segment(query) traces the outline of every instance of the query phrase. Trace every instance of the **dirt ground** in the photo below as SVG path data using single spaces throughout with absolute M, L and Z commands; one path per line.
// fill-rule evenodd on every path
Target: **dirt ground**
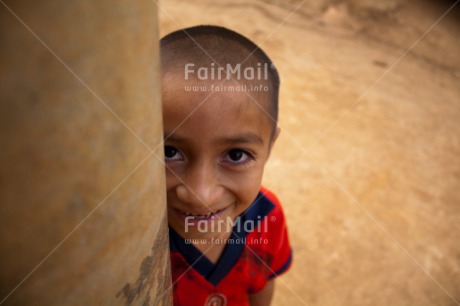
M 358 0 L 284 1 L 277 0 L 257 1 L 186 1 L 171 0 L 160 2 L 160 35 L 183 27 L 201 24 L 214 24 L 229 27 L 251 38 L 265 50 L 276 64 L 281 76 L 280 125 L 282 132 L 266 170 L 265 185 L 276 192 L 284 204 L 294 253 L 294 262 L 290 271 L 278 279 L 273 305 L 460 305 L 460 16 L 460 3 L 449 11 L 456 1 L 389 0 L 385 1 Z

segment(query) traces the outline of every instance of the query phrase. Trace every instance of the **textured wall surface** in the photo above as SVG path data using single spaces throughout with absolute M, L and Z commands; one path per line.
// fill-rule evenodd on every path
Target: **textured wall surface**
M 165 204 L 161 109 L 159 86 L 158 46 L 156 6 L 150 1 L 68 1 L 47 0 L 38 2 L 26 1 L 5 1 L 0 4 L 0 221 L 0 305 L 167 305 L 171 304 L 168 245 L 165 212 Z

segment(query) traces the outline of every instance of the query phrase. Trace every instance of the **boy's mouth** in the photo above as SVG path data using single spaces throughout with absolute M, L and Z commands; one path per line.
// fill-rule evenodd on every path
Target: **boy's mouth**
M 222 214 L 227 208 L 222 209 L 207 213 L 208 214 L 196 214 L 184 211 L 174 208 L 172 209 L 178 214 L 181 219 L 190 218 L 188 219 L 199 220 L 213 220 L 219 218 Z
M 191 217 L 201 219 L 205 219 L 210 217 L 216 213 L 214 213 L 212 212 L 208 214 L 204 215 L 195 215 L 191 213 L 186 212 L 184 213 L 188 216 L 186 217 Z

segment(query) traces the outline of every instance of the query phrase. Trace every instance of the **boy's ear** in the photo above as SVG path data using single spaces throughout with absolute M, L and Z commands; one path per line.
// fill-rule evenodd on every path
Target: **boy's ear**
M 274 134 L 272 138 L 272 144 L 270 145 L 274 145 L 273 144 L 277 139 L 281 131 L 279 127 L 277 126 Z
M 271 139 L 271 142 L 269 148 L 269 155 L 271 151 L 273 146 L 277 139 L 281 131 L 279 127 L 277 126 L 275 131 Z

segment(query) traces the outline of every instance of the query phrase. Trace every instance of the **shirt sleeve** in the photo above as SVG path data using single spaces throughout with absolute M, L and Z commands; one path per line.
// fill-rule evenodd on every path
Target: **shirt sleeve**
M 262 188 L 262 192 L 275 206 L 268 216 L 268 220 L 265 221 L 269 223 L 268 239 L 269 245 L 268 251 L 271 255 L 272 261 L 271 259 L 270 268 L 268 272 L 267 279 L 272 279 L 286 271 L 290 268 L 292 261 L 292 250 L 289 241 L 286 223 L 283 211 L 280 202 L 274 194 L 266 189 Z

